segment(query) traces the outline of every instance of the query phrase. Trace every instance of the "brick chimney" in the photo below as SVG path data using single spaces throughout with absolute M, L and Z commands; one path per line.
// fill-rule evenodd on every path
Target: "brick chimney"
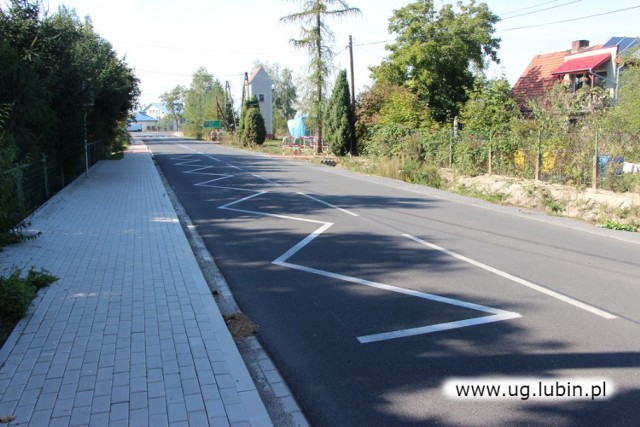
M 575 53 L 585 48 L 589 47 L 589 41 L 587 40 L 575 40 L 577 41 L 572 41 L 571 46 L 571 53 Z

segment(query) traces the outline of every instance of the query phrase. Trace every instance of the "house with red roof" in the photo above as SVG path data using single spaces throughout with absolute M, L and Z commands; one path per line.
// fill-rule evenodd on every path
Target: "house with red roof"
M 589 40 L 577 40 L 571 43 L 571 49 L 562 51 L 538 55 L 533 58 L 512 89 L 522 112 L 528 111 L 527 100 L 539 98 L 552 88 L 554 84 L 561 83 L 567 86 L 574 92 L 583 87 L 601 87 L 608 93 L 610 97 L 615 98 L 619 79 L 620 67 L 619 55 L 628 49 L 632 48 L 638 44 L 639 40 L 635 38 L 614 37 L 603 45 L 589 46 Z

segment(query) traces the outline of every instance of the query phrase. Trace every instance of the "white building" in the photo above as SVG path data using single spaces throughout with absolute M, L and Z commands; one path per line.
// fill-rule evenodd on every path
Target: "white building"
M 259 109 L 264 120 L 266 130 L 267 138 L 274 138 L 273 113 L 273 81 L 261 65 L 260 67 L 253 71 L 247 82 L 247 86 L 248 99 L 251 99 L 255 94 L 255 96 L 259 102 Z
M 160 103 L 153 103 L 148 105 L 141 111 L 148 116 L 154 117 L 159 120 L 165 117 L 170 114 L 170 113 L 164 105 Z

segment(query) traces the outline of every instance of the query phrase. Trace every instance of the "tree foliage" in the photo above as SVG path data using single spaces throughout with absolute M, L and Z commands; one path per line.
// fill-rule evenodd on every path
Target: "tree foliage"
M 640 116 L 638 113 L 640 110 L 640 64 L 638 60 L 640 49 L 634 49 L 633 51 L 622 58 L 623 67 L 620 77 L 620 82 L 618 90 L 618 98 L 616 103 L 611 110 L 609 115 L 606 121 L 609 128 L 617 131 L 638 132 L 640 129 Z
M 184 115 L 186 122 L 184 129 L 185 133 L 190 136 L 201 139 L 205 136 L 204 122 L 212 120 L 222 120 L 217 107 L 219 102 L 221 105 L 224 101 L 224 91 L 223 87 L 219 81 L 203 67 L 200 67 L 194 74 L 189 88 L 185 92 L 185 108 Z
M 178 129 L 180 128 L 180 123 L 181 123 L 184 111 L 184 100 L 185 96 L 186 88 L 180 85 L 178 85 L 169 91 L 163 93 L 160 97 L 160 99 L 171 113 L 174 121 Z
M 517 104 L 513 96 L 509 82 L 504 78 L 488 80 L 482 77 L 478 77 L 473 88 L 469 93 L 469 99 L 461 111 L 461 120 L 464 125 L 465 131 L 470 132 L 487 139 L 493 134 L 507 134 L 510 130 L 514 120 L 519 116 Z
M 17 162 L 43 152 L 61 163 L 70 177 L 77 171 L 84 137 L 84 116 L 86 111 L 89 140 L 102 140 L 108 152 L 118 149 L 122 143 L 124 124 L 139 95 L 138 80 L 125 62 L 117 57 L 110 43 L 100 37 L 94 30 L 90 20 L 81 21 L 73 11 L 63 8 L 49 16 L 43 14 L 40 1 L 12 0 L 0 12 L 0 103 L 10 105 L 10 117 L 6 122 L 4 144 L 13 144 L 18 150 Z
M 311 95 L 315 101 L 312 109 L 308 113 L 317 120 L 318 136 L 322 140 L 322 115 L 324 98 L 323 93 L 327 80 L 333 55 L 330 45 L 334 40 L 334 34 L 325 22 L 327 17 L 343 17 L 351 15 L 358 15 L 362 12 L 357 8 L 351 7 L 343 0 L 302 0 L 300 12 L 280 18 L 285 22 L 301 24 L 301 38 L 290 40 L 295 47 L 308 50 L 310 57 L 310 74 L 309 79 L 313 87 Z M 318 150 L 321 150 L 322 145 L 318 143 Z
M 356 133 L 359 144 L 363 148 L 373 138 L 375 133 L 382 127 L 388 126 L 400 129 L 423 129 L 432 127 L 432 123 L 430 111 L 417 95 L 404 86 L 395 84 L 378 82 L 373 86 L 362 92 L 358 98 L 356 106 Z
M 325 109 L 323 121 L 325 125 L 325 139 L 329 142 L 331 151 L 336 155 L 343 156 L 351 151 L 351 145 L 354 140 L 355 135 L 354 122 L 354 114 L 351 107 L 351 100 L 346 70 L 341 70 L 337 76 L 335 84 L 330 98 Z
M 500 39 L 493 37 L 494 25 L 500 19 L 483 3 L 477 4 L 472 0 L 466 5 L 459 1 L 455 5 L 447 4 L 437 11 L 433 0 L 419 0 L 395 11 L 389 22 L 389 31 L 397 34 L 396 41 L 387 47 L 390 53 L 380 66 L 372 68 L 375 83 L 402 85 L 414 92 L 429 108 L 433 119 L 441 123 L 453 120 L 468 97 L 468 91 L 473 88 L 474 76 L 470 68 L 483 69 L 485 58 L 498 62 L 497 53 Z
M 15 166 L 28 164 L 47 156 L 47 162 L 62 169 L 65 182 L 75 178 L 84 169 L 83 156 L 85 134 L 89 142 L 100 141 L 106 155 L 122 149 L 128 138 L 124 128 L 129 112 L 136 105 L 139 94 L 138 80 L 124 60 L 117 57 L 110 43 L 100 37 L 95 31 L 89 18 L 81 21 L 73 11 L 63 7 L 49 16 L 42 11 L 42 2 L 38 0 L 9 0 L 0 9 L 0 173 L 0 188 L 2 192 L 0 203 L 0 234 L 10 232 L 24 218 L 23 209 L 12 195 L 16 186 Z
M 259 109 L 259 103 L 255 95 L 252 99 L 245 101 L 240 120 L 239 139 L 244 146 L 261 145 L 266 141 L 266 129 L 264 120 Z

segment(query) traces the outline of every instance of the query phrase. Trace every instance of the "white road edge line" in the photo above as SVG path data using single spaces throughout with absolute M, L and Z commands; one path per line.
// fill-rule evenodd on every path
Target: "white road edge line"
M 614 319 L 618 317 L 610 313 L 549 289 L 524 279 L 505 272 L 462 255 L 456 253 L 434 244 L 425 241 L 409 234 L 403 234 L 401 235 L 423 245 L 439 251 L 465 262 L 488 271 L 512 281 L 549 296 L 604 318 L 607 319 Z

